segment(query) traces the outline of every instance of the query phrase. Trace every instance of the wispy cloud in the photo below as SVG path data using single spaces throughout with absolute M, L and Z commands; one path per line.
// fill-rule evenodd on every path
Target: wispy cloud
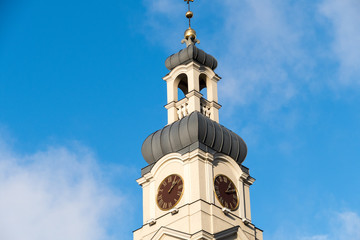
M 340 65 L 339 74 L 339 79 L 343 84 L 350 85 L 354 84 L 359 85 L 360 83 L 360 30 L 359 26 L 360 20 L 360 2 L 357 0 L 324 0 L 320 6 L 320 13 L 327 17 L 330 21 L 332 25 L 331 31 L 333 36 L 332 48 L 338 59 Z
M 271 1 L 267 0 L 257 1 L 252 1 L 247 0 L 234 3 L 233 1 L 225 1 L 227 10 L 224 15 L 225 21 L 226 50 L 225 54 L 220 55 L 220 58 L 224 80 L 220 87 L 221 93 L 227 103 L 241 105 L 261 102 L 263 106 L 263 111 L 271 111 L 282 106 L 292 99 L 298 94 L 297 89 L 297 79 L 291 78 L 297 74 L 306 77 L 300 70 L 304 68 L 307 63 L 307 56 L 303 54 L 300 45 L 300 33 L 288 17 L 287 13 L 292 11 L 292 6 L 287 5 L 284 1 Z
M 328 236 L 326 235 L 318 235 L 314 236 L 301 238 L 301 240 L 328 240 Z
M 327 230 L 323 229 L 319 229 L 315 228 L 314 231 L 321 231 L 323 232 L 312 235 L 303 231 L 298 231 L 304 226 L 299 223 L 297 223 L 296 227 L 291 229 L 282 227 L 279 228 L 275 233 L 268 237 L 268 239 L 281 240 L 291 239 L 296 240 L 349 240 L 347 239 L 360 240 L 360 217 L 357 212 L 349 211 L 339 213 L 333 212 L 327 216 L 323 216 L 323 224 L 327 225 Z
M 216 29 L 207 25 L 203 26 L 202 32 L 208 34 L 199 37 L 210 43 L 206 50 L 220 59 L 219 70 L 224 79 L 220 86 L 221 95 L 226 104 L 244 105 L 261 103 L 263 111 L 276 111 L 294 99 L 310 94 L 314 87 L 320 85 L 327 87 L 330 81 L 329 74 L 332 78 L 332 84 L 344 83 L 351 84 L 358 84 L 360 77 L 360 30 L 357 25 L 360 21 L 360 3 L 356 0 L 323 0 L 319 7 L 318 2 L 265 0 L 254 1 L 248 0 L 237 1 L 228 0 L 220 2 L 214 1 L 210 3 L 197 3 L 204 11 L 197 11 L 197 21 L 209 22 L 216 25 Z M 143 0 L 148 9 L 148 16 L 146 20 L 162 39 L 168 39 L 161 44 L 173 49 L 178 46 L 173 43 L 180 40 L 184 19 L 182 15 L 184 8 L 179 1 L 155 1 Z M 336 80 L 331 74 L 325 73 L 334 71 L 331 56 L 332 50 L 340 62 L 339 76 Z M 323 16 L 327 17 L 331 22 L 330 26 L 323 23 Z M 327 34 L 329 30 L 333 32 L 333 38 Z
M 333 219 L 333 233 L 335 237 L 329 239 L 339 240 L 356 239 L 356 240 L 360 239 L 360 217 L 358 213 L 350 211 L 346 212 L 344 212 L 337 215 L 337 219 Z
M 122 202 L 120 195 L 115 193 L 107 186 L 102 176 L 101 171 L 93 155 L 89 149 L 77 145 L 71 149 L 63 147 L 50 147 L 46 150 L 26 155 L 17 154 L 6 144 L 4 139 L 0 139 L 0 239 L 7 240 L 16 240 L 25 239 L 29 240 L 68 239 L 80 240 L 111 239 L 111 235 L 107 231 L 110 219 L 118 219 L 120 209 Z
M 172 43 L 176 42 L 180 43 L 181 39 L 181 32 L 186 29 L 181 29 L 181 20 L 179 19 L 184 19 L 184 13 L 178 9 L 184 9 L 185 7 L 183 2 L 175 0 L 161 0 L 157 1 L 149 0 L 143 0 L 143 4 L 147 7 L 147 13 L 144 19 L 145 19 L 144 24 L 146 28 L 143 33 L 148 37 L 148 40 L 154 43 L 157 43 L 161 46 L 165 46 L 171 49 L 176 49 L 176 46 Z M 154 33 L 149 35 L 149 28 Z

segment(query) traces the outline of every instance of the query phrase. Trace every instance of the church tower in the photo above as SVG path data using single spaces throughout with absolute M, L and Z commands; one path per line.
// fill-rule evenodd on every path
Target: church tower
M 185 14 L 189 21 L 189 27 L 185 32 L 185 39 L 181 42 L 186 43 L 186 48 L 168 58 L 164 64 L 170 72 L 163 78 L 166 82 L 167 88 L 167 97 L 168 125 L 147 137 L 142 146 L 142 155 L 149 165 L 141 170 L 141 177 L 137 181 L 143 191 L 143 226 L 134 232 L 134 240 L 258 240 L 263 240 L 262 230 L 256 228 L 252 221 L 250 203 L 250 187 L 256 180 L 250 176 L 249 169 L 242 165 L 247 153 L 247 147 L 242 138 L 219 123 L 219 109 L 217 85 L 221 78 L 214 72 L 217 66 L 216 59 L 196 46 L 199 41 L 196 37 L 196 32 L 191 28 L 190 21 L 194 14 L 190 10 L 190 2 L 194 0 L 185 0 L 189 7 L 189 11 Z M 185 98 L 179 99 L 178 90 L 183 92 Z M 199 92 L 206 88 L 206 97 Z

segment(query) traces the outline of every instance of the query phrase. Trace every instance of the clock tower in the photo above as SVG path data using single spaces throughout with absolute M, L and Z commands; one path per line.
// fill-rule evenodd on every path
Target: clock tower
M 165 64 L 169 72 L 164 78 L 167 86 L 167 97 L 168 125 L 147 137 L 142 146 L 142 155 L 149 165 L 141 170 L 141 177 L 137 180 L 143 191 L 143 226 L 134 232 L 134 240 L 253 240 L 263 240 L 262 231 L 253 224 L 251 216 L 250 199 L 250 187 L 256 180 L 250 176 L 249 169 L 242 165 L 247 153 L 247 146 L 241 137 L 219 123 L 219 109 L 217 85 L 221 78 L 214 72 L 217 66 L 217 59 L 195 46 L 199 41 L 196 36 L 195 30 L 191 28 L 190 21 L 193 15 L 190 9 L 190 0 L 185 0 L 189 7 L 186 16 L 189 20 L 189 27 L 185 32 L 185 37 L 182 43 L 186 43 L 186 48 L 167 58 Z M 178 91 L 182 91 L 185 97 L 179 100 Z M 206 89 L 206 97 L 199 92 Z

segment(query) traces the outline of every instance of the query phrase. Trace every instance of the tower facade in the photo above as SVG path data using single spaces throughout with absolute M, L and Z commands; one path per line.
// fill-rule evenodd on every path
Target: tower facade
M 217 85 L 221 78 L 214 72 L 217 66 L 216 59 L 196 46 L 197 41 L 195 31 L 190 27 L 185 33 L 186 48 L 168 58 L 165 63 L 170 72 L 163 78 L 166 82 L 167 88 L 167 97 L 168 125 L 147 137 L 142 146 L 142 155 L 149 165 L 142 169 L 141 176 L 137 181 L 143 190 L 143 226 L 134 232 L 134 240 L 187 240 L 209 239 L 237 240 L 263 240 L 262 231 L 252 223 L 250 203 L 250 187 L 256 180 L 250 176 L 249 169 L 242 165 L 247 153 L 247 147 L 242 138 L 219 123 L 219 109 Z M 186 15 L 190 20 L 193 14 L 189 9 Z M 180 100 L 178 94 L 179 90 L 185 96 Z M 201 89 L 206 89 L 206 96 L 200 93 Z

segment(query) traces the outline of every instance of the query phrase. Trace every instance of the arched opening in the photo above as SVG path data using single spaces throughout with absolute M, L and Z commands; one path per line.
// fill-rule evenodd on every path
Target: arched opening
M 201 74 L 199 77 L 200 92 L 203 96 L 203 98 L 207 99 L 207 91 L 206 78 L 207 78 L 205 74 Z
M 185 97 L 188 92 L 188 79 L 186 74 L 180 74 L 178 77 L 179 81 L 178 88 L 178 100 L 180 100 L 184 98 L 185 98 Z

